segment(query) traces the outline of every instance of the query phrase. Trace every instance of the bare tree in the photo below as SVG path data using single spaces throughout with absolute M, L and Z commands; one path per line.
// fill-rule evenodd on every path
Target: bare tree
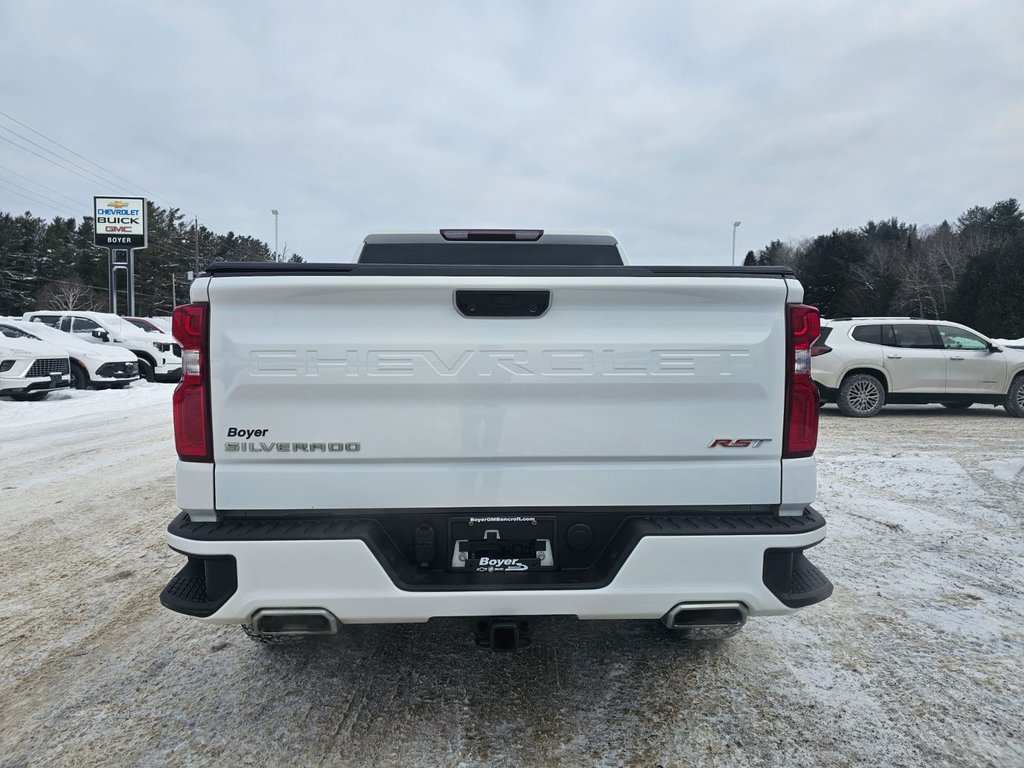
M 851 281 L 857 288 L 852 292 L 858 304 L 853 314 L 874 315 L 884 315 L 889 314 L 898 282 L 897 276 L 905 253 L 903 248 L 898 244 L 890 242 L 873 243 L 867 250 L 864 259 L 851 267 Z
M 938 303 L 939 317 L 943 318 L 948 315 L 959 284 L 969 261 L 968 252 L 972 245 L 965 245 L 945 222 L 923 239 L 923 256 L 929 266 L 934 295 Z
M 98 292 L 86 284 L 79 278 L 74 277 L 68 280 L 53 281 L 44 287 L 40 292 L 37 298 L 37 302 L 41 308 L 47 309 L 72 311 L 77 310 L 103 310 L 104 303 Z
M 902 259 L 899 265 L 898 274 L 899 289 L 896 299 L 900 311 L 907 312 L 910 316 L 931 319 L 941 319 L 941 315 L 936 297 L 934 274 L 931 263 L 925 258 L 917 255 Z

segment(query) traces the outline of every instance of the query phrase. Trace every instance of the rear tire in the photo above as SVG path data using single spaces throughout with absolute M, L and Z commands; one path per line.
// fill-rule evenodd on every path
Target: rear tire
M 1019 374 L 1013 380 L 1008 390 L 1004 404 L 1004 407 L 1008 414 L 1020 418 L 1024 418 L 1024 374 Z
M 845 378 L 840 387 L 836 402 L 841 413 L 846 416 L 862 418 L 871 417 L 877 415 L 885 404 L 885 388 L 879 379 L 869 374 L 855 374 Z
M 971 407 L 975 403 L 972 401 L 957 401 L 955 402 L 942 402 L 941 405 L 950 410 L 958 411 L 965 410 Z
M 241 627 L 245 635 L 255 642 L 265 645 L 281 647 L 301 644 L 306 640 L 306 635 L 270 635 L 257 632 L 252 625 L 244 624 Z

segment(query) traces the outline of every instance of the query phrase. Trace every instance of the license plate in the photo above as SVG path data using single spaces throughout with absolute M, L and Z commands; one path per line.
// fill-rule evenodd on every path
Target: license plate
M 451 545 L 451 570 L 470 571 L 481 573 L 511 573 L 554 568 L 555 518 L 550 516 L 510 515 L 486 515 L 477 517 L 452 518 L 449 522 L 449 541 Z

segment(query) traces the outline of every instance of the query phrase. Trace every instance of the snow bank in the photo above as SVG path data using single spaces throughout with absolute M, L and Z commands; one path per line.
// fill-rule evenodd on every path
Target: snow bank
M 113 417 L 135 410 L 148 410 L 155 407 L 164 407 L 169 403 L 175 386 L 165 383 L 150 383 L 140 379 L 123 389 L 93 390 L 62 390 L 52 393 L 44 400 L 36 402 L 16 402 L 0 397 L 0 437 L 9 426 L 21 428 L 58 422 L 75 423 L 83 417 L 106 413 Z

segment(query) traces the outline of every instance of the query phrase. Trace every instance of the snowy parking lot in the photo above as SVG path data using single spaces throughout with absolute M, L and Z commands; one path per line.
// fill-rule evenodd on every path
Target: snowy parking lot
M 345 627 L 338 637 L 292 649 L 262 648 L 236 629 L 205 626 L 161 608 L 156 596 L 183 562 L 163 542 L 163 529 L 175 514 L 169 386 L 140 383 L 120 392 L 62 392 L 41 403 L 0 402 L 0 508 L 5 534 L 0 542 L 0 766 L 235 765 L 539 766 L 630 765 L 1024 766 L 1024 423 L 991 406 L 953 413 L 938 407 L 891 408 L 870 420 L 845 419 L 832 407 L 822 411 L 818 506 L 829 521 L 829 537 L 811 556 L 836 586 L 833 598 L 790 617 L 752 620 L 740 635 L 716 647 L 687 646 L 652 622 L 586 623 L 560 618 L 537 622 L 534 647 L 516 654 L 494 654 L 474 648 L 466 622 L 440 620 L 424 625 Z

